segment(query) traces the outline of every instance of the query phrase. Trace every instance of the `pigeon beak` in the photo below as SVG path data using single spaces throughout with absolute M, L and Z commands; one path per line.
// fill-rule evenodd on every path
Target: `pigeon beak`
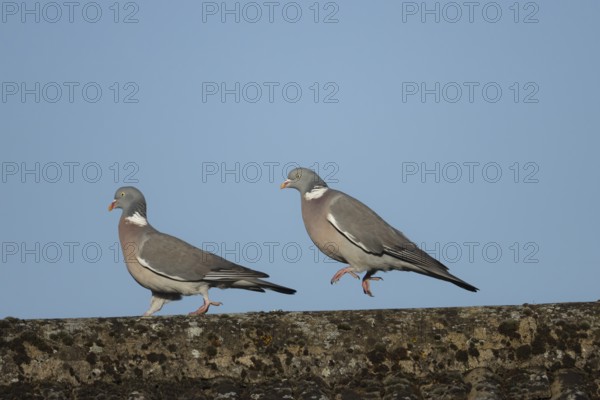
M 109 205 L 108 210 L 109 212 L 112 211 L 115 207 L 117 200 L 113 200 L 111 204 Z
M 291 180 L 290 179 L 286 179 L 285 181 L 281 183 L 280 188 L 281 189 L 283 189 L 287 187 L 291 182 Z

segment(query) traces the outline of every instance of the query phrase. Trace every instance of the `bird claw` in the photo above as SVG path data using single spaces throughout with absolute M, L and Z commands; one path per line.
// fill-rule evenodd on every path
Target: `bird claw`
M 384 279 L 380 277 L 373 277 L 366 274 L 362 281 L 363 293 L 371 297 L 374 297 L 370 289 L 370 285 L 369 281 L 372 280 L 377 281 L 381 281 Z
M 349 268 L 351 267 L 345 267 L 347 268 L 340 269 L 332 278 L 330 282 L 332 285 L 338 282 L 343 275 L 345 274 L 349 274 L 355 278 L 360 280 L 360 277 Z
M 210 302 L 205 302 L 201 307 L 194 311 L 189 313 L 188 315 L 192 316 L 193 315 L 201 315 L 206 314 L 210 306 L 220 306 L 223 304 L 220 302 L 216 302 L 208 301 Z

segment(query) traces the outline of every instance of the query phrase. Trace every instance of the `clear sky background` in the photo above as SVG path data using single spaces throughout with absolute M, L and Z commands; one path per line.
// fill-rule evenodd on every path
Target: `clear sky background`
M 272 281 L 299 290 L 294 296 L 213 289 L 210 297 L 225 304 L 210 313 L 282 310 L 322 310 L 464 306 L 599 300 L 598 244 L 600 65 L 598 50 L 600 2 L 478 2 L 470 8 L 461 3 L 431 2 L 424 11 L 420 2 L 379 1 L 239 3 L 203 2 L 79 2 L 71 7 L 43 2 L 3 2 L 0 41 L 1 222 L 0 317 L 51 318 L 141 315 L 149 305 L 150 293 L 131 278 L 117 250 L 119 210 L 106 212 L 118 186 L 133 185 L 142 190 L 148 202 L 148 220 L 158 229 L 270 275 Z M 299 165 L 316 168 L 330 185 L 361 200 L 450 268 L 451 272 L 481 289 L 476 295 L 445 282 L 406 272 L 383 273 L 384 282 L 373 282 L 374 299 L 363 295 L 359 282 L 346 275 L 333 287 L 328 281 L 344 265 L 326 260 L 312 246 L 301 221 L 299 193 L 278 188 L 289 168 Z M 159 314 L 183 314 L 202 304 L 201 296 L 167 304 Z

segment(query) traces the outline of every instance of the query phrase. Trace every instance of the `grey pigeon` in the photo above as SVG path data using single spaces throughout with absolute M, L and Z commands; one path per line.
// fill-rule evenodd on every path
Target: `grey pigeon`
M 330 188 L 314 171 L 304 168 L 297 168 L 288 173 L 288 178 L 281 184 L 281 188 L 294 188 L 300 192 L 302 216 L 306 229 L 312 241 L 324 254 L 337 261 L 349 264 L 349 266 L 338 271 L 331 280 L 332 284 L 337 282 L 346 272 L 359 280 L 358 273 L 366 272 L 362 280 L 362 287 L 365 294 L 372 296 L 369 281 L 383 279 L 372 276 L 379 271 L 386 271 L 394 270 L 411 271 L 450 282 L 475 293 L 478 289 L 449 273 L 448 268 L 419 248 L 401 232 L 391 226 L 362 202 L 342 192 Z
M 128 271 L 139 284 L 152 292 L 151 306 L 143 316 L 149 316 L 160 310 L 167 301 L 180 300 L 182 295 L 202 294 L 205 303 L 189 315 L 206 313 L 211 305 L 218 306 L 223 303 L 210 301 L 208 295 L 209 288 L 216 287 L 223 289 L 234 288 L 263 292 L 267 289 L 286 294 L 295 294 L 295 290 L 259 279 L 270 277 L 266 274 L 232 263 L 218 256 L 195 247 L 177 238 L 160 232 L 150 225 L 147 219 L 145 198 L 139 190 L 133 187 L 121 187 L 116 191 L 113 202 L 109 206 L 109 211 L 115 208 L 123 209 L 118 228 L 120 241 Z

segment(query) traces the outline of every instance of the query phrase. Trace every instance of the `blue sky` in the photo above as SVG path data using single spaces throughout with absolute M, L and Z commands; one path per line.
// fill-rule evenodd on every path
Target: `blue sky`
M 148 219 L 158 229 L 272 276 L 271 281 L 298 289 L 297 295 L 212 289 L 211 298 L 224 304 L 210 313 L 282 310 L 321 310 L 465 306 L 598 300 L 599 275 L 596 251 L 600 170 L 597 165 L 599 109 L 598 2 L 476 2 L 472 8 L 452 2 L 429 3 L 388 1 L 306 2 L 185 2 L 78 2 L 71 8 L 51 2 L 3 2 L 0 29 L 2 97 L 0 101 L 1 226 L 0 317 L 37 318 L 90 317 L 141 315 L 148 307 L 150 294 L 129 276 L 116 245 L 119 212 L 106 212 L 117 187 L 130 184 L 142 189 L 148 201 Z M 327 261 L 315 250 L 303 227 L 298 192 L 278 189 L 288 169 L 300 165 L 318 169 L 327 182 L 361 200 L 445 264 L 456 275 L 481 289 L 476 295 L 448 283 L 405 272 L 389 272 L 372 285 L 374 299 L 363 295 L 359 282 L 347 276 L 332 287 L 328 280 L 344 265 Z M 199 296 L 166 305 L 159 314 L 181 314 L 194 310 L 203 302 Z

